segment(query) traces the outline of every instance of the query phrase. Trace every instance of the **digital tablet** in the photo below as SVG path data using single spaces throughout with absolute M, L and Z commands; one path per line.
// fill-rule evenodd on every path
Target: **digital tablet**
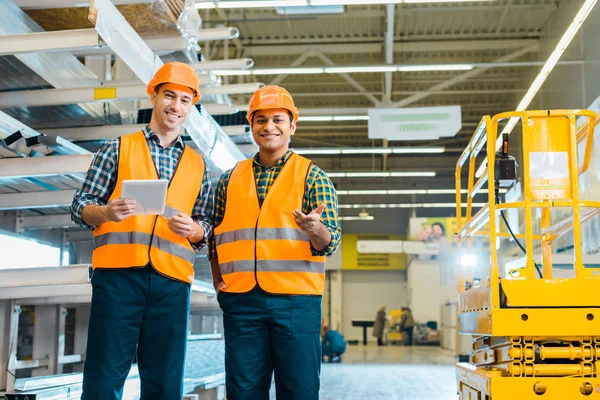
M 137 205 L 133 213 L 135 215 L 163 215 L 166 203 L 166 196 L 169 180 L 160 179 L 158 180 L 124 180 L 122 183 L 122 191 L 121 198 L 136 199 Z

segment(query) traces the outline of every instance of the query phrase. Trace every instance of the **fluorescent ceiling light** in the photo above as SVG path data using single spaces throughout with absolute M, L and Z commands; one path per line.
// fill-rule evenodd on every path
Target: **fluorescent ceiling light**
M 347 172 L 346 174 L 345 172 L 345 177 L 389 177 L 391 173 L 385 172 Z
M 329 177 L 347 178 L 379 177 L 433 177 L 437 174 L 434 172 L 335 172 L 331 173 L 327 173 Z
M 439 65 L 422 65 L 406 66 L 402 66 L 398 67 L 397 71 L 402 72 L 407 72 L 430 71 L 466 71 L 471 70 L 475 67 L 470 64 L 441 64 Z
M 335 148 L 311 148 L 301 149 L 303 148 L 293 149 L 296 153 L 301 154 L 326 155 L 351 154 L 430 154 L 437 154 L 445 152 L 445 147 L 413 148 L 406 148 L 343 148 L 339 149 Z
M 300 116 L 298 121 L 311 122 L 320 122 L 343 121 L 354 121 L 367 120 L 370 118 L 366 115 L 355 115 L 357 116 L 349 115 L 343 116 Z
M 253 75 L 269 75 L 292 74 L 319 74 L 324 72 L 324 69 L 319 67 L 315 68 L 307 67 L 306 68 L 302 67 L 296 68 L 264 68 L 254 69 L 251 71 Z
M 354 190 L 338 190 L 335 192 L 339 195 L 414 195 L 437 194 L 455 194 L 457 190 L 453 189 L 404 189 L 376 190 L 359 190 L 361 189 Z M 489 190 L 485 189 L 481 189 L 478 193 L 481 194 L 487 194 Z M 461 191 L 462 195 L 467 193 L 467 189 L 462 189 Z M 508 189 L 501 189 L 499 193 L 506 193 Z
M 369 117 L 367 116 L 333 116 L 333 121 L 352 121 L 365 120 L 369 120 Z
M 373 216 L 368 216 L 364 217 L 358 216 L 344 216 L 337 218 L 340 220 L 352 220 L 359 221 L 357 220 L 371 221 L 375 219 L 375 217 Z
M 313 67 L 269 68 L 255 68 L 251 70 L 238 71 L 234 70 L 228 71 L 236 68 L 223 67 L 218 70 L 212 72 L 218 75 L 234 76 L 241 75 L 278 75 L 301 74 L 321 74 L 325 73 L 330 74 L 358 73 L 401 72 L 438 71 L 464 71 L 473 69 L 475 65 L 469 64 L 433 64 L 429 65 L 377 65 L 355 66 L 333 66 Z
M 339 204 L 337 208 L 344 209 L 358 209 L 381 208 L 455 208 L 457 203 L 410 203 L 388 204 L 383 204 Z M 473 207 L 479 208 L 485 206 L 485 203 L 473 203 Z M 462 207 L 466 207 L 467 205 L 461 203 Z
M 343 154 L 389 154 L 393 151 L 389 148 L 374 148 L 370 149 L 352 148 L 348 148 L 346 149 L 342 149 L 341 152 Z
M 292 149 L 295 153 L 303 155 L 319 154 L 326 155 L 337 155 L 341 154 L 341 149 L 313 149 L 307 148 L 309 149 Z
M 325 73 L 334 73 L 338 74 L 347 73 L 357 73 L 380 72 L 394 72 L 398 70 L 397 66 L 390 65 L 388 66 L 383 65 L 377 66 L 358 66 L 336 67 L 328 67 L 324 68 Z
M 333 117 L 331 116 L 301 116 L 297 119 L 300 121 L 311 122 L 328 122 L 333 121 Z
M 390 175 L 392 177 L 432 177 L 436 176 L 436 172 L 391 172 Z
M 563 35 L 529 88 L 521 101 L 518 105 L 515 111 L 525 111 L 565 51 L 596 4 L 598 0 L 586 0 Z M 502 131 L 502 134 L 506 133 L 510 134 L 520 118 L 512 117 Z M 479 167 L 476 173 L 476 177 L 481 177 L 486 169 L 487 165 L 487 157 Z M 496 144 L 497 151 L 501 147 L 502 141 L 502 135 L 499 135 Z
M 393 148 L 393 153 L 396 154 L 419 154 L 438 153 L 442 153 L 446 152 L 444 147 L 433 147 L 431 148 Z
M 250 70 L 212 70 L 211 72 L 216 75 L 225 76 L 237 76 L 252 75 L 252 71 Z

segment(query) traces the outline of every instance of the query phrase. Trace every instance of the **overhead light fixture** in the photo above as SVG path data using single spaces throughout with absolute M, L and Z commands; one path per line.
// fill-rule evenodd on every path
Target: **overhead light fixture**
M 398 67 L 397 71 L 402 72 L 409 72 L 432 71 L 466 71 L 471 70 L 475 67 L 470 64 L 444 64 L 440 65 L 424 65 L 404 66 Z
M 363 217 L 359 216 L 342 216 L 337 218 L 340 220 L 357 221 L 371 221 L 375 219 L 375 217 L 373 216 L 367 216 Z
M 337 208 L 344 209 L 355 209 L 392 208 L 390 209 L 397 208 L 456 208 L 456 203 L 407 203 L 391 204 L 382 203 L 378 204 L 339 204 Z M 485 206 L 485 203 L 473 203 L 472 206 L 478 208 Z M 461 204 L 462 207 L 467 207 L 467 204 Z
M 328 173 L 328 176 L 334 178 L 361 178 L 384 177 L 433 177 L 437 174 L 434 172 L 337 172 L 335 173 Z
M 398 70 L 398 66 L 388 65 L 377 65 L 373 66 L 355 66 L 333 67 L 328 67 L 324 68 L 324 72 L 331 74 L 354 73 L 358 73 L 381 72 L 394 72 Z
M 529 105 L 573 39 L 585 21 L 596 4 L 598 0 L 586 0 L 563 35 L 522 99 L 514 111 L 525 111 Z M 509 119 L 507 124 L 501 133 L 505 133 L 510 134 L 518 122 L 519 117 L 514 117 Z M 479 167 L 476 173 L 476 177 L 481 177 L 486 169 L 487 165 L 487 157 Z M 502 144 L 502 135 L 499 135 L 496 144 L 496 150 L 499 150 Z
M 342 121 L 352 121 L 369 120 L 368 115 L 345 115 L 343 116 L 300 116 L 298 120 L 305 122 L 321 122 Z
M 334 66 L 312 67 L 266 68 L 257 68 L 242 71 L 236 70 L 228 70 L 232 68 L 225 67 L 212 72 L 218 75 L 229 76 L 256 75 L 279 75 L 302 74 L 324 74 L 367 73 L 400 72 L 442 71 L 464 71 L 473 69 L 475 65 L 469 64 L 433 64 L 429 65 L 377 65 L 355 66 Z
M 338 190 L 335 192 L 339 195 L 415 195 L 438 194 L 455 194 L 457 190 L 453 189 L 406 189 L 372 190 L 368 189 L 364 190 L 357 189 L 355 190 Z M 477 193 L 482 194 L 488 194 L 488 189 L 482 189 Z M 461 194 L 466 194 L 468 190 L 465 189 L 461 190 Z M 507 189 L 501 189 L 499 193 L 506 193 Z
M 334 148 L 304 148 L 291 149 L 298 154 L 311 155 L 328 155 L 351 154 L 434 154 L 445 153 L 445 147 L 411 148 L 342 148 L 338 149 Z
M 372 148 L 368 149 L 356 148 L 348 148 L 344 149 L 341 149 L 341 154 L 390 154 L 393 150 L 389 148 Z
M 300 116 L 297 121 L 312 122 L 328 122 L 333 121 L 333 117 L 331 116 L 304 116 L 306 117 Z
M 296 68 L 268 68 L 252 69 L 252 75 L 269 75 L 292 74 L 318 74 L 323 73 L 323 68 L 315 68 L 307 67 L 305 68 L 301 67 Z

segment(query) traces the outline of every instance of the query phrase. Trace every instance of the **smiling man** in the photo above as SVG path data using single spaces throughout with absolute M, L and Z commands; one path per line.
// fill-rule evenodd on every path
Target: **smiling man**
M 93 273 L 92 280 L 93 293 L 85 364 L 83 374 L 83 400 L 112 400 L 122 398 L 124 383 L 136 353 L 141 383 L 141 400 L 181 399 L 183 395 L 183 378 L 189 308 L 190 286 L 193 280 L 194 247 L 201 248 L 211 234 L 213 209 L 209 168 L 201 156 L 184 144 L 180 134 L 181 126 L 200 96 L 199 81 L 195 70 L 184 64 L 174 62 L 165 64 L 158 70 L 147 88 L 153 107 L 151 122 L 142 131 L 106 142 L 95 156 L 82 187 L 76 192 L 71 209 L 73 222 L 94 231 L 95 247 L 92 258 Z M 165 179 L 170 180 L 165 215 L 134 215 L 135 200 L 121 198 L 123 180 L 146 180 Z
M 325 257 L 335 253 L 341 236 L 337 213 L 337 198 L 333 184 L 322 170 L 310 161 L 289 150 L 289 142 L 296 129 L 298 111 L 289 92 L 279 86 L 264 86 L 253 94 L 247 116 L 259 152 L 254 158 L 240 162 L 234 169 L 223 174 L 216 189 L 214 222 L 215 234 L 210 243 L 209 258 L 220 305 L 223 310 L 226 352 L 226 387 L 228 400 L 268 400 L 271 380 L 274 371 L 277 398 L 284 400 L 317 400 L 320 384 L 321 346 L 320 341 L 321 317 L 321 298 L 324 287 Z

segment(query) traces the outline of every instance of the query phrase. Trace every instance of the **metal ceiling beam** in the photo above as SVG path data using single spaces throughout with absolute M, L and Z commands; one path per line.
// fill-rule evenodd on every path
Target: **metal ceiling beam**
M 348 74 L 345 73 L 338 74 L 358 91 L 364 94 L 376 107 L 382 103 L 372 95 L 359 83 Z M 336 64 L 321 52 L 315 52 L 314 55 L 322 60 L 326 65 L 333 66 Z
M 96 47 L 102 45 L 102 41 L 99 37 L 95 29 L 76 29 L 71 30 L 44 32 L 37 32 L 24 34 L 10 35 L 4 35 L 0 36 L 0 56 L 30 53 L 35 53 L 53 51 L 62 51 Z
M 464 32 L 432 33 L 427 33 L 411 34 L 405 37 L 397 38 L 413 42 L 416 41 L 442 41 L 450 37 L 454 40 L 498 40 L 521 39 L 525 38 L 534 39 L 539 39 L 541 33 L 533 30 L 526 32 L 502 32 L 498 34 L 494 32 L 476 32 L 472 33 Z M 304 37 L 274 38 L 242 40 L 243 46 L 250 46 L 279 45 L 305 45 L 311 41 L 317 44 L 346 44 L 351 45 L 371 42 L 374 40 L 383 41 L 383 35 L 378 35 L 358 39 L 354 36 L 344 37 L 326 37 L 316 38 L 308 36 Z M 271 54 L 278 54 L 275 50 Z
M 105 140 L 118 137 L 139 131 L 144 128 L 147 124 L 134 124 L 130 125 L 113 125 L 86 127 L 47 129 L 39 132 L 51 136 L 59 135 L 70 140 L 77 141 L 82 141 Z M 226 134 L 230 136 L 238 136 L 246 134 L 246 125 L 236 125 L 234 126 L 224 126 L 222 127 Z
M 54 215 L 26 216 L 22 216 L 18 217 L 21 228 L 26 230 L 41 229 L 55 229 L 62 228 L 75 227 L 74 223 L 72 222 L 70 214 L 56 214 Z
M 0 109 L 15 107 L 27 107 L 61 105 L 84 103 L 103 102 L 115 100 L 128 100 L 143 99 L 148 97 L 145 83 L 123 85 L 58 89 L 29 90 L 6 92 L 0 93 Z M 263 84 L 259 83 L 251 83 L 249 84 L 237 84 L 206 87 L 201 88 L 202 94 L 206 95 L 211 94 L 246 94 L 253 93 Z
M 539 39 L 490 39 L 488 40 L 452 40 L 430 41 L 414 41 L 398 40 L 393 46 L 394 53 L 425 53 L 438 52 L 485 51 L 518 49 L 539 44 Z M 283 56 L 301 55 L 307 51 L 319 51 L 327 55 L 338 54 L 360 54 L 381 53 L 383 47 L 380 42 L 373 42 L 373 38 L 365 37 L 364 43 L 346 43 L 324 44 L 318 39 L 311 39 L 301 44 L 291 45 L 258 45 L 253 42 L 245 45 L 245 54 L 249 57 L 269 57 L 274 55 Z
M 303 64 L 305 60 L 313 56 L 314 56 L 314 52 L 310 49 L 308 49 L 302 53 L 299 57 L 290 64 L 290 67 L 295 67 L 299 66 Z M 279 75 L 270 82 L 270 85 L 278 85 L 289 75 L 287 74 L 281 74 L 283 75 Z
M 431 95 L 462 95 L 485 94 L 524 94 L 528 89 L 519 89 L 507 88 L 505 89 L 480 89 L 458 90 L 443 90 L 431 91 Z M 363 95 L 362 93 L 341 91 L 333 92 L 298 92 L 294 91 L 294 98 L 308 97 L 312 99 L 331 97 L 343 97 L 347 96 L 354 97 Z M 393 95 L 411 95 L 422 92 L 417 90 L 397 90 L 392 92 Z M 374 91 L 369 92 L 374 95 L 381 93 Z
M 483 67 L 474 69 L 465 73 L 462 73 L 453 78 L 431 87 L 427 91 L 415 94 L 393 104 L 394 107 L 404 107 L 431 95 L 431 91 L 437 91 L 445 89 L 457 83 L 474 77 L 488 70 L 493 67 Z M 538 51 L 538 46 L 530 46 L 511 53 L 494 61 L 498 63 L 502 63 L 511 61 L 529 53 Z
M 37 208 L 60 207 L 66 207 L 71 205 L 75 191 L 76 190 L 60 190 L 56 191 L 31 192 L 19 193 L 0 194 L 0 210 L 13 210 Z
M 39 157 L 12 159 L 0 159 L 0 178 L 21 178 L 41 176 L 58 175 L 78 173 L 86 173 L 91 163 L 93 156 L 92 154 L 83 154 L 81 155 L 69 155 L 61 156 Z
M 5 113 L 0 110 L 0 139 L 5 138 L 20 130 L 22 136 L 25 138 L 35 137 L 41 134 Z M 62 136 L 57 136 L 56 140 L 51 146 L 61 147 L 64 151 L 64 153 L 79 154 L 90 154 L 89 151 L 66 140 Z
M 57 51 L 68 51 L 75 55 L 82 56 L 114 54 L 113 50 L 103 42 L 94 28 L 56 31 L 40 32 L 0 36 L 0 56 L 30 53 L 37 53 Z M 144 38 L 144 40 L 154 52 L 159 53 L 172 52 L 186 49 L 190 44 L 184 37 L 169 36 Z M 199 39 L 203 41 L 216 40 L 222 40 L 229 35 L 236 35 L 240 33 L 234 28 L 216 28 L 212 29 L 208 28 L 201 31 Z

